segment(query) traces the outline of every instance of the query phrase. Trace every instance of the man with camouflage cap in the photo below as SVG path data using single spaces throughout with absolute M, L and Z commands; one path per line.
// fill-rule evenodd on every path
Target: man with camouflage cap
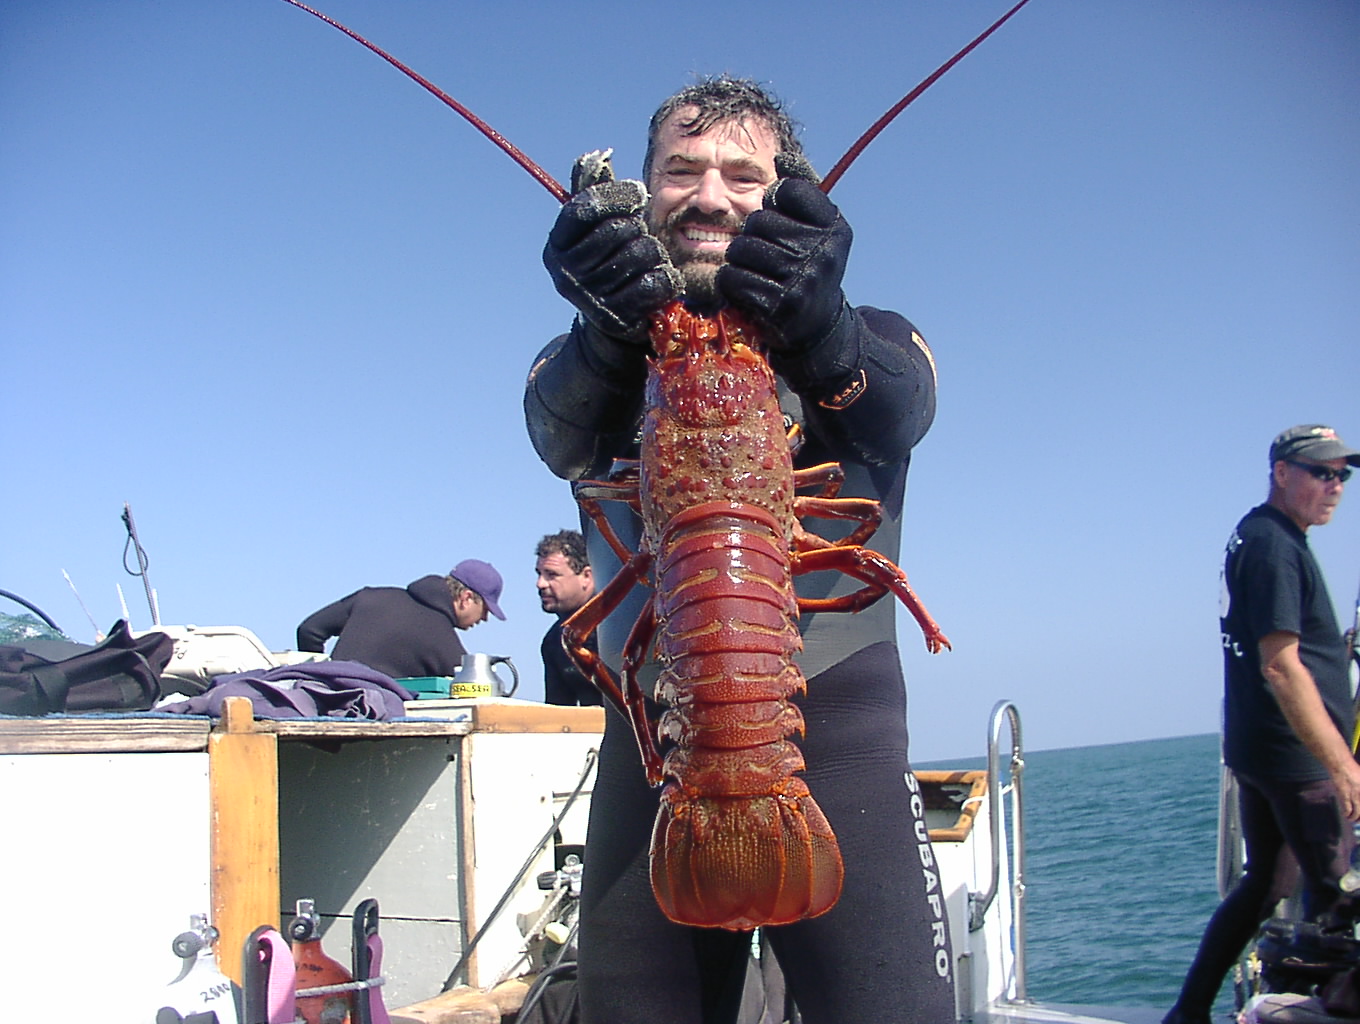
M 1237 525 L 1228 542 L 1222 580 L 1221 632 L 1225 663 L 1224 762 L 1236 775 L 1247 870 L 1212 916 L 1178 999 L 1162 1024 L 1209 1024 L 1211 1007 L 1227 971 L 1280 899 L 1290 894 L 1303 872 L 1305 913 L 1324 924 L 1342 896 L 1338 881 L 1347 869 L 1353 842 L 1349 821 L 1360 820 L 1360 769 L 1351 750 L 1353 719 L 1347 651 L 1322 574 L 1307 543 L 1306 530 L 1329 522 L 1360 453 L 1347 447 L 1332 428 L 1315 424 L 1292 427 L 1276 437 L 1270 448 L 1270 488 L 1267 502 L 1251 510 Z

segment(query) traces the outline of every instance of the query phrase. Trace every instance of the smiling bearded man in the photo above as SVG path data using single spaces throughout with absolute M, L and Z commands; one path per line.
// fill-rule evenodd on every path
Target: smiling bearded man
M 898 555 L 907 461 L 934 418 L 934 360 L 913 325 L 895 312 L 848 304 L 840 286 L 853 237 L 844 217 L 821 190 L 779 101 L 750 81 L 717 77 L 668 98 L 652 117 L 642 181 L 601 181 L 582 189 L 564 206 L 549 234 L 543 260 L 558 291 L 578 313 L 570 330 L 544 348 L 530 373 L 525 394 L 526 421 L 536 451 L 565 480 L 603 479 L 616 459 L 637 458 L 653 316 L 676 297 L 702 313 L 729 305 L 758 325 L 778 380 L 785 422 L 803 427 L 796 467 L 840 461 L 847 476 L 840 494 L 881 502 L 884 520 L 871 543 L 890 560 Z M 804 780 L 840 839 L 845 879 L 838 904 L 817 917 L 763 929 L 805 1024 L 941 1024 L 954 1019 L 953 962 L 939 881 L 908 756 L 905 689 L 896 641 L 894 600 L 881 600 L 857 614 L 805 614 L 800 664 L 808 693 L 792 698 L 808 723 L 806 738 L 793 737 L 807 763 Z M 678 924 L 663 916 L 649 886 L 648 847 L 660 795 L 647 786 L 630 724 L 609 705 L 592 799 L 582 895 L 579 970 L 582 1019 L 598 1024 L 731 1024 L 739 1010 L 751 945 L 750 933 Z M 650 593 L 638 586 L 597 629 L 600 658 L 617 672 L 629 630 Z M 861 585 L 836 573 L 809 573 L 796 579 L 800 600 L 842 596 Z M 603 502 L 611 527 L 627 546 L 640 541 L 640 522 L 625 502 Z M 589 560 L 603 582 L 619 571 L 619 556 L 588 523 Z M 649 661 L 636 673 L 645 693 L 654 686 L 660 667 Z M 836 522 L 820 532 L 843 538 L 852 526 Z
M 728 244 L 739 234 L 748 215 L 761 208 L 766 187 L 775 180 L 774 160 L 776 145 L 773 134 L 763 123 L 747 120 L 717 124 L 697 135 L 698 107 L 682 107 L 663 119 L 653 156 L 661 158 L 646 171 L 652 197 L 648 212 L 648 228 L 660 240 L 683 279 L 686 299 L 715 307 L 721 303 L 716 286 L 717 272 L 725 261 Z

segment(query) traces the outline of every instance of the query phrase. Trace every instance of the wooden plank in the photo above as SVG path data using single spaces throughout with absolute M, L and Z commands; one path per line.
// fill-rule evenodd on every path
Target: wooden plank
M 0 753 L 144 752 L 205 750 L 215 721 L 209 717 L 165 714 L 141 716 L 130 714 L 115 716 L 58 715 L 41 717 L 0 718 Z M 442 717 L 378 721 L 362 719 L 268 719 L 257 721 L 255 731 L 273 733 L 280 736 L 349 739 L 375 739 L 465 735 L 473 729 L 470 714 L 462 721 Z
M 304 738 L 346 740 L 373 739 L 400 739 L 467 735 L 473 728 L 470 720 L 431 719 L 412 721 L 402 719 L 383 721 L 360 719 L 269 719 L 256 722 L 256 731 L 272 733 L 282 738 Z
M 235 697 L 225 700 L 222 719 L 208 739 L 211 837 L 210 841 L 212 921 L 221 934 L 217 945 L 219 969 L 238 984 L 242 983 L 241 961 L 244 943 L 254 929 L 263 924 L 280 927 L 277 738 L 271 733 L 256 730 L 249 698 Z
M 485 732 L 541 733 L 571 733 L 575 732 L 602 733 L 604 728 L 604 709 L 598 706 L 586 707 L 549 705 L 516 701 L 512 702 L 479 702 L 472 705 L 474 731 Z
M 121 718 L 59 716 L 55 717 L 0 719 L 0 753 L 11 754 L 153 752 L 205 751 L 212 722 L 205 718 L 187 717 Z
M 459 803 L 460 867 L 464 913 L 463 928 L 459 951 L 466 951 L 481 924 L 484 910 L 477 905 L 476 865 L 475 799 L 472 784 L 474 765 L 472 741 L 463 742 L 459 775 Z M 465 976 L 470 985 L 479 985 L 479 949 L 473 949 L 464 966 Z
M 533 977 L 526 976 L 501 983 L 488 992 L 473 988 L 458 987 L 431 999 L 390 1011 L 391 1024 L 500 1024 L 504 1018 L 513 1018 L 523 1004 Z

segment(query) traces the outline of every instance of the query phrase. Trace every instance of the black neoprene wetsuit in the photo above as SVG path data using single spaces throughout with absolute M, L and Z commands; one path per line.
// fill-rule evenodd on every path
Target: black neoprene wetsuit
M 895 601 L 888 597 L 858 614 L 817 613 L 801 617 L 805 648 L 798 660 L 808 680 L 808 694 L 797 699 L 806 719 L 804 779 L 838 835 L 847 874 L 839 903 L 822 917 L 764 930 L 785 972 L 787 983 L 806 1024 L 942 1024 L 955 1018 L 953 965 L 941 887 L 924 827 L 913 812 L 914 779 L 908 762 L 905 689 L 895 638 Z M 584 1021 L 593 1024 L 726 1024 L 736 1017 L 750 934 L 677 925 L 663 917 L 648 881 L 648 848 L 659 795 L 646 784 L 632 731 L 609 705 L 591 808 L 582 899 L 579 978 Z M 807 438 L 796 465 L 840 460 L 848 476 L 840 495 L 871 497 L 883 502 L 883 524 L 868 546 L 896 560 L 908 455 L 933 420 L 935 381 L 932 357 L 910 323 L 896 314 L 861 306 L 838 351 L 816 351 L 797 362 L 774 359 L 787 420 L 802 422 Z M 645 369 L 641 350 L 588 348 L 580 324 L 545 348 L 530 375 L 525 400 L 530 435 L 540 455 L 558 475 L 570 480 L 603 476 L 614 458 L 634 456 Z M 617 671 L 624 639 L 648 593 L 641 586 L 599 629 L 599 651 Z M 798 577 L 797 590 L 802 597 L 844 594 L 862 585 L 838 573 L 822 572 Z M 611 579 L 621 563 L 590 523 L 585 523 L 590 561 L 601 580 Z M 626 545 L 639 541 L 638 519 L 620 502 L 604 502 L 605 511 Z M 808 527 L 824 536 L 844 536 L 852 525 L 815 520 Z M 856 400 L 839 408 L 836 399 L 861 372 L 865 385 Z M 650 690 L 656 667 L 639 672 L 645 690 Z
M 558 619 L 549 629 L 541 642 L 541 657 L 544 669 L 544 703 L 567 706 L 580 705 L 596 706 L 603 704 L 603 697 L 584 675 L 567 654 L 562 645 L 562 619 Z M 588 639 L 587 646 L 595 650 L 595 640 L 593 636 Z

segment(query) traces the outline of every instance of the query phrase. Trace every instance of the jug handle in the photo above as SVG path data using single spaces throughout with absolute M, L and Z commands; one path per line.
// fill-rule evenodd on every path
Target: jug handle
M 510 656 L 492 656 L 490 662 L 492 666 L 501 663 L 507 664 L 511 671 L 513 679 L 511 687 L 505 695 L 507 697 L 513 696 L 518 687 L 519 681 L 518 672 Z

